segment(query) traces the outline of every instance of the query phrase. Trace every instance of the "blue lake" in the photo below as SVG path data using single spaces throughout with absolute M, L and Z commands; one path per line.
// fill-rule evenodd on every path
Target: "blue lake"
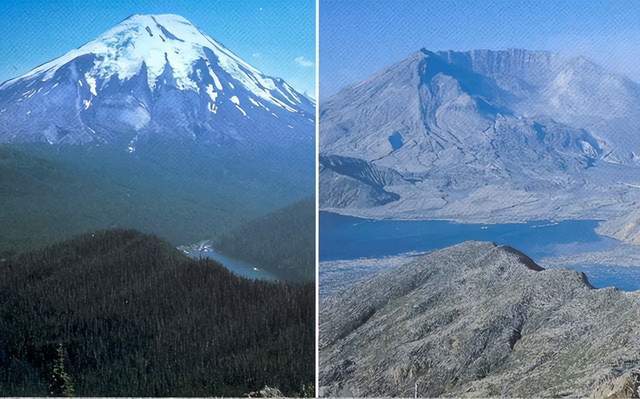
M 550 256 L 562 256 L 610 249 L 619 243 L 615 240 L 600 236 L 595 231 L 598 221 L 594 220 L 544 221 L 521 223 L 491 224 L 464 224 L 446 221 L 430 220 L 422 221 L 382 220 L 365 219 L 325 212 L 320 212 L 320 241 L 319 256 L 321 261 L 366 258 L 377 258 L 411 252 L 425 252 L 439 249 L 469 240 L 490 241 L 498 244 L 511 246 L 523 252 L 535 260 Z M 626 290 L 640 290 L 640 268 L 593 265 L 570 266 L 574 270 L 583 271 L 587 275 L 591 284 L 598 288 L 612 286 Z
M 211 248 L 207 248 L 196 252 L 189 253 L 189 256 L 196 258 L 208 258 L 216 261 L 236 275 L 251 279 L 272 280 L 277 280 L 277 277 L 267 271 L 243 261 L 228 257 Z

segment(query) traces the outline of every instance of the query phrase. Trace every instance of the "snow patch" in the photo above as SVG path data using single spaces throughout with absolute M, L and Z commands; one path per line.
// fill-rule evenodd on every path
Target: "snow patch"
M 212 102 L 208 103 L 208 108 L 210 112 L 215 113 L 217 112 L 217 108 L 216 101 L 218 94 L 219 93 L 215 92 L 213 86 L 210 84 L 206 86 L 206 91 L 209 96 Z
M 209 66 L 209 73 L 212 78 L 214 81 L 215 86 L 218 91 L 223 91 L 223 87 L 218 77 L 213 70 Z
M 261 104 L 260 104 L 252 98 L 250 96 L 249 98 L 250 102 L 255 106 L 257 107 L 261 107 Z
M 93 96 L 97 96 L 96 85 L 96 79 L 88 73 L 85 73 L 85 81 L 87 82 L 90 91 Z
M 244 109 L 240 106 L 240 101 L 238 97 L 236 96 L 232 96 L 230 99 L 231 102 L 234 103 L 235 107 L 245 116 L 247 116 L 247 114 Z
M 137 142 L 138 138 L 137 134 L 129 143 L 127 147 L 127 151 L 128 153 L 132 153 L 136 151 L 136 147 L 135 146 Z

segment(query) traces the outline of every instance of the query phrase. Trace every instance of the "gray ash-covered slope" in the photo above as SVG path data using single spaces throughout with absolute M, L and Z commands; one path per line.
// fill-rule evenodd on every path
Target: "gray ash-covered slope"
M 278 147 L 295 148 L 303 143 L 309 148 L 314 139 L 313 102 L 281 79 L 266 76 L 183 18 L 176 15 L 133 15 L 92 41 L 34 69 L 23 76 L 4 82 L 0 87 L 0 142 L 9 143 L 42 142 L 54 144 L 117 143 L 132 153 L 142 143 L 149 140 L 169 141 L 182 140 L 221 145 L 244 145 L 267 144 Z
M 544 270 L 523 254 L 511 248 L 480 242 L 467 242 L 420 257 L 411 262 L 380 274 L 326 299 L 322 305 L 320 319 L 320 376 L 321 396 L 413 396 L 416 382 L 419 396 L 532 397 L 568 396 L 574 397 L 605 396 L 615 391 L 623 397 L 637 395 L 640 355 L 640 295 L 609 289 L 593 289 L 582 273 L 565 270 Z
M 470 220 L 506 220 L 560 217 L 605 217 L 618 214 L 640 194 L 640 149 L 640 85 L 622 76 L 611 73 L 584 58 L 570 58 L 548 52 L 520 50 L 479 50 L 466 52 L 421 50 L 363 82 L 346 88 L 321 105 L 321 177 L 322 207 L 365 216 L 440 217 Z M 373 175 L 395 176 L 391 179 L 369 179 Z

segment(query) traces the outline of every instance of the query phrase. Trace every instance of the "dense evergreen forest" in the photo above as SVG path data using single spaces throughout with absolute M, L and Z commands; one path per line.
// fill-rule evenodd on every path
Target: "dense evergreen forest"
M 77 395 L 84 396 L 244 396 L 265 386 L 277 387 L 288 395 L 309 394 L 314 381 L 314 284 L 270 283 L 239 278 L 211 260 L 195 261 L 184 256 L 168 244 L 155 237 L 128 230 L 110 230 L 88 234 L 38 250 L 0 259 L 0 396 Z
M 243 225 L 222 236 L 215 241 L 214 246 L 226 255 L 258 265 L 285 279 L 303 281 L 312 281 L 315 277 L 315 201 L 310 198 L 298 202 Z

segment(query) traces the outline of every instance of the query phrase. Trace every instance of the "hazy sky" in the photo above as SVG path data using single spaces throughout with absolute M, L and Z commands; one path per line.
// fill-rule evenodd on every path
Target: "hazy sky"
M 169 13 L 182 15 L 204 31 L 264 73 L 283 78 L 299 90 L 314 95 L 315 35 L 315 0 L 181 0 L 106 1 L 88 0 L 1 0 L 0 8 L 0 82 L 21 75 L 36 66 L 59 56 L 91 40 L 132 14 Z
M 589 0 L 543 1 L 489 0 L 483 1 L 421 0 L 369 1 L 347 0 L 320 0 L 320 98 L 326 98 L 347 84 L 362 80 L 384 67 L 402 59 L 423 47 L 432 50 L 446 50 L 522 48 L 538 50 L 549 50 L 583 55 L 612 70 L 623 73 L 640 82 L 640 1 L 595 1 Z

